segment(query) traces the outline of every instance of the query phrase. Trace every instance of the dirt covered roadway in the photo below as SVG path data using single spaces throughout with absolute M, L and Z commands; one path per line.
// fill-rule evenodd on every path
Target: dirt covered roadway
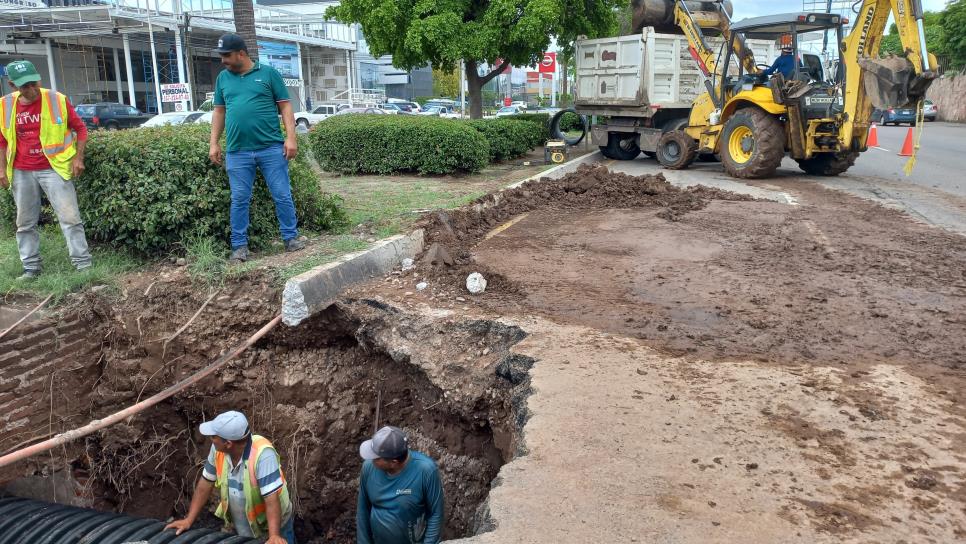
M 487 529 L 471 542 L 954 542 L 966 540 L 966 354 L 966 238 L 915 222 L 897 211 L 807 182 L 782 185 L 794 204 L 773 202 L 706 187 L 680 189 L 659 178 L 611 174 L 602 167 L 583 167 L 559 180 L 544 180 L 486 197 L 462 210 L 431 215 L 425 222 L 430 249 L 413 272 L 399 272 L 354 290 L 349 296 L 380 300 L 419 315 L 471 315 L 518 325 L 529 334 L 513 352 L 535 359 L 523 439 L 528 453 L 503 466 L 489 498 Z M 470 271 L 481 271 L 491 283 L 483 295 L 471 296 L 461 284 Z

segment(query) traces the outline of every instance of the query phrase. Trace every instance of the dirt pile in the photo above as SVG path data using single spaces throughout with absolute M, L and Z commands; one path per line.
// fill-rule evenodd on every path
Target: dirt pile
M 750 201 L 755 199 L 749 196 L 699 185 L 686 188 L 677 187 L 666 181 L 662 174 L 637 176 L 614 172 L 601 165 L 580 165 L 576 171 L 559 179 L 543 178 L 525 183 L 519 187 L 485 196 L 458 210 L 430 214 L 419 226 L 425 229 L 427 245 L 439 244 L 458 264 L 468 262 L 471 248 L 495 228 L 516 216 L 539 209 L 570 210 L 616 208 L 659 208 L 658 216 L 669 221 L 677 221 L 686 213 L 704 208 L 711 200 Z

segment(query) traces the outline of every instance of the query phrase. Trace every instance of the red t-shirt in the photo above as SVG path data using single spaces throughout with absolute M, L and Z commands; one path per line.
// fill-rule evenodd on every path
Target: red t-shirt
M 26 171 L 37 171 L 51 169 L 50 164 L 43 151 L 39 136 L 42 102 L 42 98 L 38 99 L 26 106 L 22 103 L 17 104 L 16 128 L 17 134 L 17 147 L 13 165 L 15 169 Z M 68 125 L 75 133 L 78 141 L 85 141 L 87 137 L 87 131 L 85 123 L 79 117 L 69 101 L 67 101 Z M 7 141 L 0 133 L 0 147 L 7 148 Z

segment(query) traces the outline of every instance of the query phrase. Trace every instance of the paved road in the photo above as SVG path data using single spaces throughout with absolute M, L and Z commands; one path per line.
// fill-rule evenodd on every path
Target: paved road
M 669 182 L 682 186 L 701 184 L 752 195 L 756 197 L 795 204 L 795 191 L 788 189 L 798 183 L 816 183 L 880 203 L 885 206 L 901 210 L 918 220 L 966 235 L 966 125 L 930 123 L 925 127 L 922 149 L 912 176 L 906 177 L 902 171 L 906 158 L 897 156 L 894 151 L 907 131 L 900 127 L 887 127 L 879 130 L 880 149 L 871 149 L 861 156 L 854 167 L 842 176 L 828 178 L 805 176 L 794 161 L 786 158 L 773 179 L 745 182 L 729 177 L 719 163 L 696 162 L 687 170 L 675 171 L 662 169 L 657 162 L 642 155 L 633 161 L 615 161 L 604 158 L 598 151 L 551 172 L 552 177 L 561 176 L 575 169 L 578 162 L 605 162 L 611 169 L 634 175 L 663 173 Z
M 923 130 L 921 147 L 915 168 L 910 176 L 906 177 L 902 169 L 908 158 L 897 155 L 908 132 L 909 126 L 890 127 L 878 127 L 879 147 L 870 149 L 861 155 L 854 166 L 849 172 L 852 176 L 872 177 L 914 184 L 966 197 L 966 124 L 959 124 L 934 122 L 926 124 Z

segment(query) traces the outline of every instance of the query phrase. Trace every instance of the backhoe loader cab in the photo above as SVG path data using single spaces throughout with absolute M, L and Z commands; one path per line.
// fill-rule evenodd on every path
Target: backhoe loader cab
M 819 56 L 802 52 L 800 47 L 802 34 L 834 32 L 834 43 L 842 43 L 843 18 L 836 14 L 820 13 L 794 13 L 757 17 L 730 24 L 729 44 L 722 48 L 724 60 L 709 77 L 713 80 L 706 93 L 695 100 L 684 134 L 666 134 L 658 145 L 657 157 L 666 167 L 686 168 L 688 159 L 698 154 L 718 154 L 728 174 L 741 178 L 767 177 L 773 173 L 787 153 L 815 173 L 829 172 L 828 163 L 841 163 L 842 151 L 838 135 L 844 116 L 843 84 L 845 69 L 840 58 L 833 81 L 827 78 Z M 787 42 L 789 36 L 795 67 L 787 78 L 778 71 L 770 77 L 764 75 L 773 59 L 756 59 L 756 71 L 749 73 L 745 70 L 746 63 L 734 58 L 738 40 L 770 40 Z

